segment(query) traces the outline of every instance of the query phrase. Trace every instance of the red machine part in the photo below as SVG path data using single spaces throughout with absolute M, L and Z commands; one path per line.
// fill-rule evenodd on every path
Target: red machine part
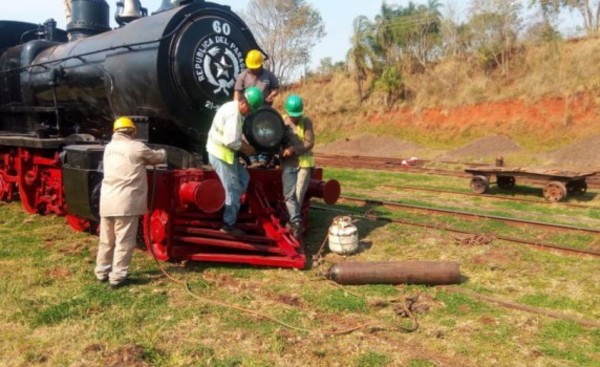
M 184 204 L 193 204 L 199 209 L 206 213 L 214 213 L 218 211 L 223 207 L 225 200 L 225 192 L 218 179 L 208 179 L 198 182 L 199 181 L 184 182 L 179 187 L 179 197 Z
M 158 194 L 150 201 L 155 203 L 152 210 L 144 219 L 144 230 L 147 246 L 159 260 L 189 260 L 247 264 L 267 266 L 304 268 L 306 263 L 303 247 L 284 226 L 287 215 L 284 210 L 280 170 L 250 170 L 250 185 L 242 200 L 242 207 L 239 214 L 237 226 L 248 234 L 241 236 L 234 236 L 218 231 L 222 224 L 224 193 L 215 172 L 203 170 L 157 171 L 156 186 L 152 191 Z M 312 197 L 327 197 L 329 201 L 335 202 L 339 196 L 339 183 L 332 181 L 328 183 L 320 182 L 321 170 L 317 170 L 314 176 L 313 190 L 307 195 L 306 202 Z M 178 200 L 168 200 L 167 193 L 175 194 Z M 220 184 L 218 188 L 213 187 L 215 182 Z M 214 210 L 217 202 L 220 209 Z M 207 194 L 210 198 L 199 197 Z M 333 188 L 337 187 L 337 197 Z M 307 211 L 303 211 L 303 215 L 307 216 Z
M 59 215 L 65 215 L 64 198 L 59 153 L 54 151 L 25 148 L 12 148 L 8 151 L 2 152 L 2 158 L 0 162 L 0 199 L 7 201 L 14 200 L 14 195 L 17 189 L 24 209 L 28 212 L 34 214 L 40 214 L 53 213 Z
M 285 226 L 287 215 L 283 199 L 280 169 L 250 170 L 250 185 L 243 197 L 237 225 L 248 234 L 236 237 L 220 231 L 225 194 L 215 171 L 202 169 L 184 170 L 159 170 L 149 171 L 149 205 L 152 209 L 144 218 L 143 225 L 145 241 L 149 249 L 160 260 L 194 260 L 282 267 L 304 268 L 306 261 L 303 247 Z M 7 201 L 14 200 L 17 189 L 24 208 L 28 213 L 65 215 L 66 211 L 59 155 L 56 151 L 25 148 L 10 148 L 0 152 L 0 199 Z M 335 181 L 322 182 L 322 170 L 317 169 L 312 177 L 302 210 L 303 222 L 308 225 L 308 202 L 311 197 L 323 198 L 327 203 L 334 203 L 340 195 L 339 183 Z M 97 232 L 97 223 L 67 213 L 67 223 L 77 231 Z

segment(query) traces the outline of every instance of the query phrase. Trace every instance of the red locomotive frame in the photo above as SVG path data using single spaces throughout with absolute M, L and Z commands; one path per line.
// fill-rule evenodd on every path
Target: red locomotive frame
M 156 258 L 163 261 L 174 261 L 187 260 L 246 264 L 281 267 L 305 268 L 306 260 L 303 246 L 284 225 L 287 214 L 283 199 L 280 169 L 250 169 L 250 185 L 243 197 L 237 225 L 249 234 L 235 237 L 219 231 L 222 224 L 222 210 L 225 198 L 224 191 L 215 172 L 208 168 L 188 169 L 161 169 L 149 170 L 148 179 L 150 188 L 148 202 L 152 209 L 143 218 L 144 237 L 146 245 Z M 19 197 L 27 213 L 66 215 L 67 223 L 77 231 L 97 232 L 97 223 L 70 214 L 66 206 L 60 155 L 55 150 L 14 147 L 1 152 L 0 169 L 0 200 L 11 201 Z M 340 194 L 340 185 L 336 180 L 322 181 L 322 170 L 317 168 L 314 173 L 302 209 L 302 218 L 307 229 L 309 201 L 312 197 L 322 198 L 327 204 L 335 203 Z

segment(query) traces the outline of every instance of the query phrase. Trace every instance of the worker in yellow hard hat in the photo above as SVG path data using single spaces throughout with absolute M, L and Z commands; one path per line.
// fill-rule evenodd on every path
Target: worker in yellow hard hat
M 246 57 L 245 62 L 247 69 L 245 70 L 237 76 L 235 86 L 234 99 L 238 100 L 240 95 L 247 88 L 254 86 L 258 87 L 261 91 L 264 97 L 264 104 L 271 106 L 275 97 L 279 92 L 279 82 L 274 74 L 263 66 L 264 60 L 263 54 L 258 50 L 252 49 L 254 50 L 249 51 Z
M 272 106 L 274 98 L 279 94 L 279 82 L 274 74 L 263 66 L 264 60 L 263 54 L 258 50 L 254 49 L 249 51 L 246 56 L 245 63 L 247 68 L 237 76 L 234 90 L 234 100 L 239 100 L 241 94 L 248 88 L 253 87 L 257 87 L 261 90 L 264 100 L 264 105 Z M 260 154 L 248 156 L 249 163 L 251 168 L 260 167 L 266 167 L 271 159 L 271 154 L 258 152 Z
M 133 121 L 127 117 L 119 117 L 113 124 L 113 133 L 111 141 L 105 147 L 103 158 L 103 179 L 100 192 L 100 231 L 99 246 L 96 261 L 95 274 L 99 282 L 109 282 L 111 288 L 115 289 L 125 284 L 134 249 L 136 245 L 139 217 L 147 212 L 147 202 L 148 190 L 146 165 L 152 165 L 166 162 L 166 153 L 164 149 L 152 150 L 143 143 L 134 139 L 137 128 Z

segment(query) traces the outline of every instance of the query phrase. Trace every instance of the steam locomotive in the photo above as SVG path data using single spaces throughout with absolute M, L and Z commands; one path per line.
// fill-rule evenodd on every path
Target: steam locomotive
M 241 263 L 270 266 L 304 268 L 306 261 L 303 246 L 284 226 L 287 215 L 282 195 L 281 172 L 276 165 L 266 169 L 250 169 L 250 185 L 243 197 L 238 223 L 249 235 L 233 237 L 220 231 L 225 194 L 217 175 L 206 163 L 204 148 L 214 113 L 219 106 L 232 98 L 235 78 L 245 68 L 244 57 L 249 49 L 261 49 L 246 24 L 226 6 L 199 0 L 164 0 L 160 8 L 149 16 L 138 0 L 118 1 L 116 20 L 121 26 L 112 30 L 109 26 L 109 5 L 103 0 L 72 0 L 72 17 L 65 32 L 57 28 L 52 19 L 42 25 L 11 21 L 0 21 L 0 200 L 11 201 L 19 198 L 28 213 L 64 215 L 72 228 L 79 231 L 97 232 L 104 144 L 110 139 L 112 123 L 117 116 L 130 116 L 138 126 L 138 137 L 152 147 L 167 149 L 168 165 L 148 168 L 150 209 L 143 219 L 144 239 L 148 248 L 160 260 L 190 260 Z M 244 130 L 249 141 L 259 150 L 278 150 L 283 136 L 283 120 L 276 110 L 265 107 L 246 119 Z M 308 225 L 308 200 L 312 197 L 322 198 L 328 203 L 334 203 L 340 195 L 339 183 L 334 180 L 323 182 L 321 169 L 315 169 L 303 207 L 303 222 Z

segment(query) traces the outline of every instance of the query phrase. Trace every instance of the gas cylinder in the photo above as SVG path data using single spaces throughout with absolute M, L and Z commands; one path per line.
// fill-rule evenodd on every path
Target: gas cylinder
M 458 263 L 450 261 L 389 261 L 385 262 L 346 262 L 333 265 L 328 271 L 327 278 L 344 285 L 379 284 L 411 284 L 440 285 L 455 284 L 460 282 L 461 278 Z
M 352 218 L 349 216 L 337 216 L 333 221 L 328 231 L 328 242 L 330 251 L 339 254 L 345 255 L 354 253 L 358 248 L 358 229 L 352 222 Z

